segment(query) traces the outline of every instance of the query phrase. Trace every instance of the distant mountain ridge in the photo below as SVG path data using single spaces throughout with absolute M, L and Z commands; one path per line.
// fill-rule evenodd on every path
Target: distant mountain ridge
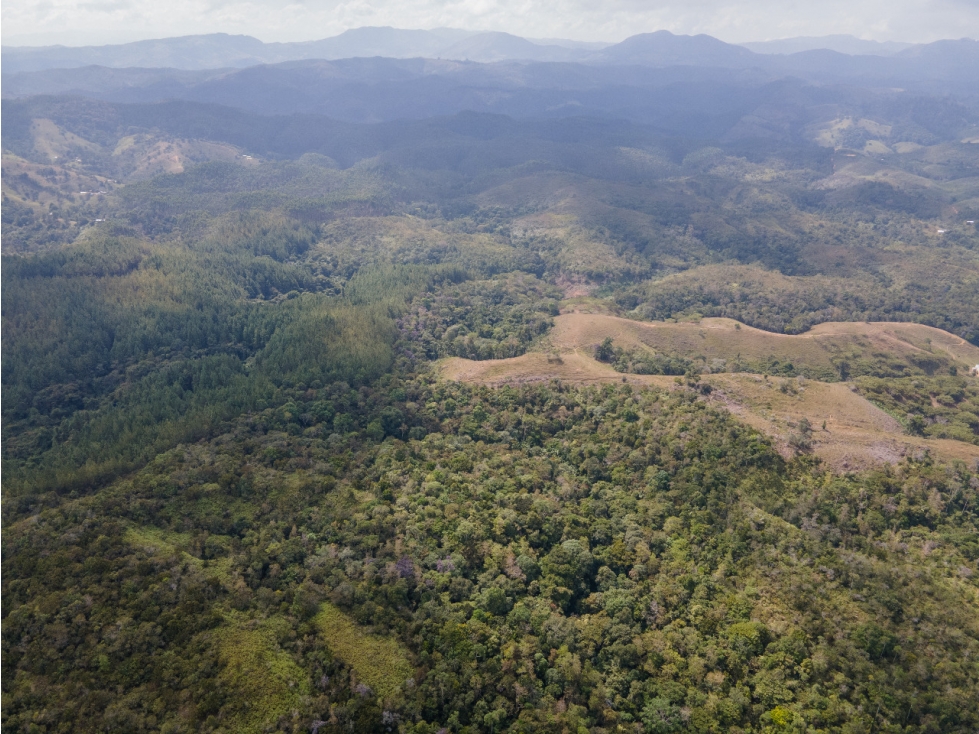
M 212 128 L 236 124 L 222 119 L 246 114 L 267 117 L 268 143 L 235 142 L 262 155 L 272 151 L 294 151 L 290 141 L 307 137 L 306 125 L 320 129 L 327 118 L 338 124 L 377 123 L 395 124 L 460 114 L 490 114 L 503 125 L 508 120 L 543 121 L 563 118 L 644 125 L 664 135 L 723 141 L 765 141 L 765 145 L 797 144 L 812 145 L 817 138 L 862 150 L 873 139 L 881 146 L 905 142 L 919 145 L 974 136 L 979 130 L 979 113 L 949 99 L 895 90 L 868 91 L 860 86 L 810 84 L 798 78 L 775 78 L 758 70 L 679 66 L 657 69 L 627 66 L 504 62 L 493 64 L 444 60 L 368 58 L 331 61 L 302 61 L 232 70 L 187 71 L 93 67 L 13 75 L 3 80 L 5 141 L 13 139 L 17 118 L 22 129 L 29 130 L 33 119 L 54 115 L 71 130 L 111 103 L 140 107 L 156 126 L 163 115 L 179 122 L 192 109 L 197 122 L 191 128 L 173 127 L 173 132 L 189 139 L 213 139 Z M 850 119 L 887 120 L 879 129 L 848 128 Z M 287 126 L 275 116 L 295 116 Z M 341 152 L 332 148 L 325 153 L 338 160 Z M 567 132 L 586 123 L 568 122 Z M 59 112 L 60 99 L 72 112 Z
M 850 55 L 881 57 L 933 57 L 927 50 L 936 44 L 918 45 L 870 42 L 844 35 L 820 38 L 801 38 L 736 45 L 706 35 L 686 36 L 663 31 L 638 34 L 616 44 L 585 43 L 561 39 L 529 39 L 503 32 L 477 32 L 452 28 L 418 30 L 363 26 L 322 40 L 288 43 L 267 43 L 246 35 L 212 34 L 148 40 L 124 44 L 86 47 L 3 47 L 2 54 L 3 71 L 13 73 L 98 66 L 113 68 L 169 68 L 187 70 L 238 68 L 291 61 L 324 60 L 364 57 L 451 59 L 488 63 L 506 61 L 571 62 L 593 64 L 631 64 L 660 67 L 678 65 L 713 66 L 729 68 L 770 67 L 774 57 L 823 50 Z M 955 44 L 961 41 L 943 41 L 938 44 Z
M 276 111 L 324 113 L 355 120 L 389 119 L 398 112 L 408 117 L 453 113 L 464 108 L 512 114 L 612 114 L 637 119 L 634 110 L 647 104 L 649 90 L 681 84 L 686 95 L 700 84 L 757 85 L 794 77 L 808 83 L 854 85 L 884 90 L 898 88 L 930 96 L 947 95 L 979 110 L 979 43 L 970 40 L 946 41 L 906 49 L 892 56 L 852 56 L 824 49 L 785 55 L 759 54 L 708 36 L 678 36 L 665 31 L 637 35 L 604 49 L 567 48 L 553 44 L 537 44 L 510 34 L 461 34 L 450 29 L 402 34 L 394 29 L 357 30 L 323 42 L 311 42 L 303 53 L 313 58 L 267 63 L 255 61 L 258 51 L 271 46 L 245 36 L 220 38 L 236 51 L 239 67 L 193 69 L 188 60 L 218 60 L 211 36 L 186 37 L 171 46 L 146 42 L 138 51 L 147 63 L 119 68 L 106 63 L 32 71 L 14 71 L 5 50 L 1 92 L 6 99 L 40 94 L 88 96 L 115 102 L 153 102 L 171 99 L 215 102 L 258 112 L 263 104 Z M 405 53 L 434 42 L 448 42 L 443 58 L 418 56 L 398 59 L 379 55 L 384 43 Z M 185 68 L 162 67 L 174 47 L 184 49 Z M 662 112 L 640 113 L 638 119 L 661 119 Z M 349 57 L 356 47 L 372 56 Z M 344 58 L 324 59 L 334 51 Z M 489 108 L 483 99 L 495 100 Z
M 851 35 L 836 34 L 827 36 L 813 37 L 798 37 L 757 42 L 745 42 L 740 45 L 756 53 L 765 54 L 781 54 L 785 55 L 814 50 L 828 50 L 850 55 L 892 56 L 917 44 L 897 42 L 883 42 L 861 39 Z
M 8 72 L 37 71 L 54 68 L 75 68 L 92 65 L 112 67 L 162 67 L 189 70 L 224 68 L 240 68 L 254 65 L 316 59 L 331 60 L 360 57 L 415 58 L 442 58 L 479 61 L 492 61 L 516 59 L 546 61 L 581 61 L 594 54 L 596 50 L 571 41 L 549 39 L 536 42 L 506 33 L 481 33 L 457 29 L 411 30 L 386 27 L 365 27 L 347 31 L 337 36 L 316 41 L 287 43 L 265 43 L 251 36 L 220 34 L 212 34 L 141 41 L 126 44 L 85 47 L 7 47 L 2 50 L 4 70 Z
M 438 52 L 438 58 L 479 61 L 485 63 L 513 60 L 556 61 L 583 61 L 590 58 L 595 52 L 581 48 L 571 48 L 550 43 L 539 43 L 511 34 L 499 32 L 489 32 L 470 36 Z
M 675 35 L 667 31 L 659 31 L 651 33 L 637 34 L 599 52 L 596 59 L 608 63 L 659 66 L 685 65 L 731 67 L 758 65 L 765 62 L 751 51 L 736 45 L 726 43 L 710 36 L 702 34 L 694 36 Z

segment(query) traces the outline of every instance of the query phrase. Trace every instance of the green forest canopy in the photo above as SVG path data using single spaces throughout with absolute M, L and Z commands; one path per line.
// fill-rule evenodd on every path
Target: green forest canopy
M 784 460 L 764 437 L 701 401 L 697 375 L 667 391 L 551 384 L 494 389 L 439 382 L 430 361 L 446 356 L 488 359 L 520 355 L 547 332 L 565 294 L 580 289 L 634 319 L 726 315 L 775 332 L 796 333 L 825 320 L 918 320 L 978 341 L 976 232 L 943 212 L 874 188 L 829 193 L 810 184 L 831 174 L 825 152 L 804 147 L 760 154 L 688 141 L 647 140 L 654 163 L 638 176 L 632 157 L 598 156 L 620 146 L 599 137 L 588 141 L 589 156 L 573 158 L 567 147 L 530 145 L 526 162 L 481 157 L 478 142 L 455 161 L 409 141 L 344 169 L 320 157 L 190 165 L 182 172 L 128 181 L 103 197 L 83 200 L 54 185 L 70 172 L 20 145 L 34 184 L 4 178 L 3 340 L 4 726 L 14 731 L 545 731 L 974 731 L 979 694 L 976 519 L 977 467 L 936 462 L 926 455 L 860 474 L 834 475 L 807 456 Z M 963 375 L 897 379 L 869 373 L 856 387 L 923 435 L 975 441 L 975 392 Z M 89 117 L 90 139 L 109 152 L 83 163 L 86 175 L 109 177 L 116 128 Z

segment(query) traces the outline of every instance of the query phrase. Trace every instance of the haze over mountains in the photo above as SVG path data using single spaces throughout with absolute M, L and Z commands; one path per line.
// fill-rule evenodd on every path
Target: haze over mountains
M 870 98 L 862 92 L 860 105 L 894 99 L 902 91 L 953 99 L 969 107 L 979 107 L 979 43 L 966 39 L 909 47 L 889 55 L 848 55 L 825 49 L 787 54 L 760 53 L 707 36 L 678 36 L 665 31 L 640 34 L 604 48 L 586 48 L 563 41 L 535 42 L 504 33 L 472 33 L 455 29 L 408 31 L 386 28 L 361 28 L 318 42 L 267 45 L 251 37 L 215 34 L 91 48 L 4 48 L 3 97 L 10 98 L 38 95 L 79 95 L 119 103 L 151 103 L 170 100 L 216 103 L 260 114 L 314 113 L 352 122 L 416 119 L 468 110 L 520 117 L 562 117 L 586 115 L 626 119 L 683 134 L 691 131 L 711 137 L 742 136 L 746 125 L 755 134 L 785 138 L 791 128 L 808 124 L 810 110 L 854 97 L 852 87 L 875 90 Z M 934 108 L 940 118 L 947 105 L 937 101 Z
M 790 54 L 814 50 L 829 50 L 851 55 L 892 56 L 917 44 L 890 41 L 884 42 L 862 39 L 849 35 L 837 34 L 826 36 L 807 36 L 756 42 L 746 42 L 741 45 L 757 53 L 770 54 Z
M 948 41 L 899 49 L 845 39 L 795 39 L 751 49 L 704 36 L 645 33 L 605 47 L 453 30 L 362 29 L 311 44 L 268 44 L 243 36 L 198 36 L 88 49 L 4 49 L 0 254 L 2 258 L 2 686 L 2 730 L 38 734 L 171 733 L 617 734 L 863 732 L 976 734 L 979 715 L 979 378 L 969 373 L 979 361 L 979 65 L 976 41 Z
M 611 64 L 634 63 L 659 66 L 673 64 L 770 66 L 772 61 L 758 56 L 785 55 L 821 50 L 851 55 L 878 56 L 909 56 L 922 46 L 904 43 L 867 41 L 850 36 L 805 37 L 731 45 L 708 36 L 675 36 L 667 31 L 639 34 L 617 44 L 585 43 L 562 39 L 528 39 L 502 32 L 476 32 L 451 28 L 416 30 L 377 27 L 353 28 L 337 36 L 315 41 L 287 43 L 265 43 L 251 36 L 216 34 L 147 40 L 124 44 L 83 47 L 5 47 L 2 52 L 5 73 L 88 66 L 167 68 L 191 70 L 241 67 L 311 59 L 330 60 L 355 57 L 428 58 L 492 62 L 508 60 Z

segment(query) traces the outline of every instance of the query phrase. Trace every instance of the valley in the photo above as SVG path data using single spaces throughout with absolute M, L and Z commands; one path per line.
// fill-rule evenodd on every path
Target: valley
M 99 48 L 4 51 L 2 194 L 3 728 L 12 732 L 527 734 L 976 732 L 979 718 L 979 375 L 979 151 L 972 40 L 897 47 L 834 39 L 869 56 L 808 48 L 783 54 L 659 31 L 603 47 L 565 46 L 496 34 L 365 29 L 318 43 L 272 44 L 221 34 Z

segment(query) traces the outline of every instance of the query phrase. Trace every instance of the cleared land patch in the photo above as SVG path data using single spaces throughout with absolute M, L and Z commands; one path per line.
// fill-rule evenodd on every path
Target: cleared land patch
M 879 354 L 891 359 L 922 359 L 922 355 L 946 357 L 958 364 L 979 363 L 979 348 L 957 337 L 932 327 L 902 323 L 828 323 L 799 336 L 774 334 L 742 325 L 728 319 L 704 319 L 698 323 L 643 323 L 601 314 L 572 313 L 559 316 L 540 351 L 509 359 L 478 361 L 454 358 L 441 362 L 441 372 L 446 379 L 490 385 L 514 384 L 556 380 L 577 384 L 620 382 L 671 389 L 678 388 L 677 378 L 658 375 L 621 374 L 593 357 L 595 346 L 609 335 L 617 345 L 712 359 L 762 361 L 772 356 L 802 367 L 819 367 L 835 373 L 834 355 Z M 707 400 L 729 410 L 754 428 L 772 437 L 786 455 L 794 452 L 792 437 L 798 434 L 803 417 L 812 425 L 811 450 L 835 469 L 846 471 L 882 463 L 895 463 L 905 456 L 928 451 L 948 459 L 979 462 L 979 447 L 959 441 L 908 436 L 899 421 L 854 391 L 851 384 L 745 373 L 718 373 L 701 377 L 715 389 Z
M 625 375 L 583 353 L 571 352 L 555 356 L 537 352 L 532 352 L 513 358 L 494 360 L 477 361 L 453 357 L 441 361 L 441 374 L 451 380 L 491 385 L 516 384 L 546 381 L 555 379 L 576 384 L 597 384 L 613 381 L 630 382 L 634 384 L 655 384 L 665 386 L 674 384 L 674 378 L 666 376 Z
M 325 601 L 315 619 L 315 624 L 335 655 L 352 668 L 357 677 L 381 699 L 386 699 L 396 695 L 405 681 L 413 677 L 414 670 L 408 659 L 406 650 L 396 640 L 369 633 L 364 630 L 339 609 Z
M 862 323 L 842 322 L 824 323 L 801 335 L 787 335 L 763 331 L 725 318 L 705 318 L 696 323 L 641 322 L 609 315 L 588 313 L 569 313 L 555 318 L 555 325 L 548 336 L 550 346 L 559 352 L 572 351 L 592 354 L 595 346 L 610 336 L 615 344 L 627 348 L 645 348 L 657 353 L 676 354 L 689 358 L 760 364 L 774 360 L 809 372 L 814 378 L 831 379 L 839 375 L 839 364 L 846 360 L 854 369 L 861 361 L 874 362 L 887 359 L 897 370 L 903 364 L 909 372 L 940 369 L 948 361 L 964 371 L 979 362 L 979 348 L 948 332 L 919 324 L 880 322 Z
M 718 374 L 705 378 L 715 389 L 708 400 L 726 408 L 756 429 L 772 437 L 785 456 L 793 454 L 792 439 L 799 434 L 802 420 L 807 419 L 812 427 L 812 451 L 836 470 L 854 470 L 882 463 L 896 463 L 904 457 L 928 451 L 945 458 L 970 462 L 979 460 L 979 447 L 963 442 L 944 439 L 930 439 L 907 435 L 897 420 L 851 389 L 848 383 L 826 383 L 809 380 L 800 383 L 793 379 L 766 379 L 762 376 L 747 374 Z
M 280 648 L 276 638 L 288 631 L 288 625 L 280 616 L 266 620 L 239 620 L 233 616 L 215 632 L 218 639 L 222 668 L 218 679 L 243 701 L 243 711 L 229 722 L 231 730 L 248 734 L 266 731 L 268 722 L 288 714 L 299 706 L 302 697 L 310 694 L 308 677 L 288 653 Z

